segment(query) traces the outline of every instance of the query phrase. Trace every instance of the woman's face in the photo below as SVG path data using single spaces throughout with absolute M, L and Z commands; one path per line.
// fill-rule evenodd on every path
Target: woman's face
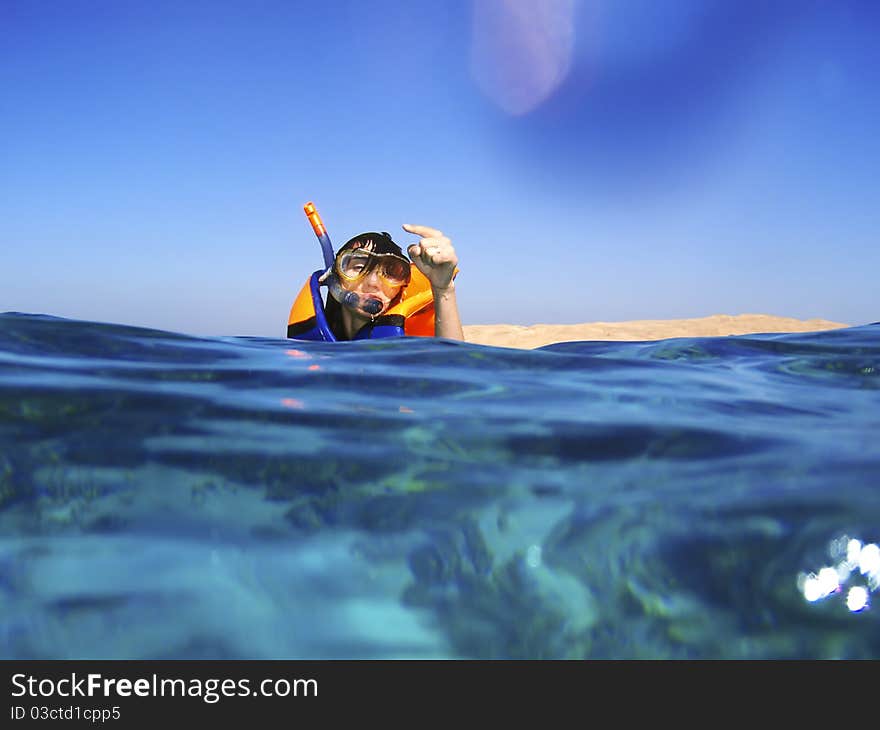
M 346 296 L 345 302 L 351 310 L 365 317 L 373 317 L 386 311 L 410 278 L 410 264 L 405 258 L 399 255 L 373 253 L 371 242 L 340 252 L 336 262 L 336 270 L 343 288 L 357 296 Z
M 342 280 L 342 286 L 347 290 L 356 293 L 362 302 L 373 300 L 378 300 L 382 305 L 379 313 L 385 312 L 402 288 L 402 285 L 393 285 L 387 281 L 374 269 L 358 280 L 354 282 Z M 363 316 L 371 317 L 376 315 L 365 311 L 359 307 L 355 310 Z

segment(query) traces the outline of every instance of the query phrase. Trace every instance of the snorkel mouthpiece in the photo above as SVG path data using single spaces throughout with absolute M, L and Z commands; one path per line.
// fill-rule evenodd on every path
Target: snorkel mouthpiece
M 362 301 L 361 306 L 362 310 L 374 316 L 382 311 L 384 305 L 380 300 L 373 298 L 366 298 L 366 301 Z

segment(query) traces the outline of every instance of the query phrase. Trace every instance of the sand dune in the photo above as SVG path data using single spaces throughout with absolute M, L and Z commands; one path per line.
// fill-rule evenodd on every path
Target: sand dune
M 669 320 L 643 320 L 607 323 L 603 322 L 563 325 L 538 324 L 529 326 L 499 324 L 495 325 L 464 325 L 465 341 L 478 344 L 515 348 L 530 349 L 558 342 L 608 340 L 633 341 L 657 340 L 680 337 L 704 337 L 767 333 L 794 332 L 812 332 L 846 327 L 850 325 L 819 319 L 802 320 L 763 314 L 742 314 L 738 315 L 714 315 L 701 318 Z

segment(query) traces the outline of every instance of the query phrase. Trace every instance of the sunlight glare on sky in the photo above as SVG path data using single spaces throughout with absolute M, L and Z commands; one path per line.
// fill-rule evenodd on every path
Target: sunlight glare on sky
M 541 0 L 475 0 L 471 54 L 474 78 L 482 91 L 503 110 L 513 115 L 520 115 L 532 111 L 556 90 L 564 80 L 570 68 L 575 39 L 574 16 L 574 0 L 561 0 L 551 3 Z

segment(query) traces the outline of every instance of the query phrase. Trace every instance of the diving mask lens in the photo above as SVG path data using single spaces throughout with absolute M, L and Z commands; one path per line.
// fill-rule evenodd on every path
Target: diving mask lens
M 356 251 L 343 253 L 337 260 L 337 268 L 339 273 L 345 278 L 352 281 L 356 280 L 364 276 L 371 263 L 369 254 L 366 252 Z
M 394 284 L 404 284 L 409 281 L 411 273 L 410 263 L 390 254 L 384 256 L 380 264 L 380 275 L 388 281 Z
M 345 279 L 349 281 L 356 281 L 367 275 L 374 267 L 378 267 L 379 275 L 391 285 L 401 285 L 407 283 L 410 277 L 410 263 L 393 254 L 375 254 L 371 252 L 360 250 L 343 252 L 337 259 L 337 271 Z

